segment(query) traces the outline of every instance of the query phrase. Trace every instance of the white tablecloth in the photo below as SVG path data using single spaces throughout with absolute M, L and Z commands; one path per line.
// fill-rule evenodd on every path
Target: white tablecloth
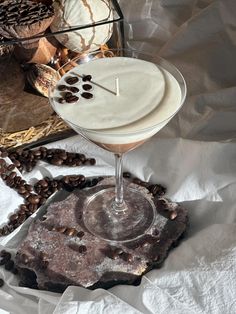
M 49 314 L 49 313 L 62 314 L 77 313 L 81 314 L 114 313 L 198 314 L 203 313 L 230 314 L 236 313 L 236 157 L 235 133 L 236 129 L 236 17 L 236 0 L 173 0 L 169 1 L 159 0 L 120 0 L 127 21 L 126 32 L 127 46 L 141 48 L 149 52 L 160 54 L 175 64 L 185 76 L 188 88 L 188 97 L 182 109 L 168 125 L 148 142 L 125 156 L 124 163 L 125 170 L 129 171 L 142 179 L 165 184 L 168 188 L 167 197 L 181 203 L 189 209 L 190 225 L 189 232 L 179 246 L 171 251 L 163 267 L 148 273 L 143 278 L 140 286 L 117 286 L 107 291 L 100 289 L 91 291 L 78 287 L 70 287 L 62 295 L 18 287 L 14 276 L 0 268 L 0 276 L 7 282 L 0 290 L 0 313 Z M 46 145 L 50 147 L 62 147 L 70 151 L 80 151 L 97 158 L 97 166 L 76 168 L 56 167 L 41 162 L 36 169 L 25 177 L 31 183 L 44 176 L 57 176 L 61 174 L 80 173 L 87 175 L 109 175 L 114 173 L 112 155 L 77 137 Z M 22 201 L 17 194 L 9 189 L 0 180 L 0 218 L 3 223 L 11 211 Z M 0 244 L 14 250 L 27 228 L 27 225 L 20 230 L 1 240 Z

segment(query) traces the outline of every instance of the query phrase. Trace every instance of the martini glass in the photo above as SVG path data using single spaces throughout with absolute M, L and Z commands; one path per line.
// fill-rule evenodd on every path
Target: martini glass
M 91 142 L 113 153 L 115 157 L 115 176 L 114 185 L 105 186 L 86 200 L 83 210 L 83 220 L 86 227 L 92 234 L 107 241 L 122 243 L 136 240 L 146 234 L 154 223 L 156 216 L 156 211 L 154 203 L 144 190 L 137 186 L 128 184 L 123 180 L 122 169 L 122 159 L 123 155 L 139 146 L 149 139 L 167 124 L 179 110 L 183 104 L 186 96 L 186 86 L 184 78 L 177 68 L 167 61 L 157 56 L 130 49 L 108 49 L 108 50 L 82 54 L 70 61 L 57 71 L 61 74 L 53 79 L 49 91 L 50 102 L 57 114 L 71 127 L 78 133 Z M 71 85 L 81 90 L 74 94 L 78 99 L 67 103 L 63 97 L 62 86 L 72 87 L 68 83 L 72 76 L 76 82 Z M 89 85 L 89 90 L 80 92 L 84 85 Z M 90 99 L 83 99 L 83 93 Z

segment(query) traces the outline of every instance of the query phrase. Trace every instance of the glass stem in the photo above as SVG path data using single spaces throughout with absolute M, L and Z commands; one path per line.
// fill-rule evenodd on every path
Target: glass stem
M 123 165 L 122 160 L 123 154 L 115 154 L 115 170 L 116 186 L 115 190 L 116 194 L 115 201 L 115 205 L 119 208 L 123 207 L 123 202 L 124 204 L 123 197 L 123 175 L 122 171 Z

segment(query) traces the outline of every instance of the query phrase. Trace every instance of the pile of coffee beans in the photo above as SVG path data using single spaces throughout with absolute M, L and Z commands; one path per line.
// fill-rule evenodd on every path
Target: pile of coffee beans
M 43 160 L 56 166 L 64 165 L 72 167 L 83 165 L 94 165 L 97 161 L 93 158 L 86 158 L 84 154 L 67 152 L 61 149 L 48 149 L 44 146 L 34 150 L 17 150 L 9 153 L 4 149 L 0 148 L 0 175 L 6 185 L 15 190 L 20 195 L 24 198 L 24 203 L 20 204 L 17 210 L 9 218 L 9 222 L 0 228 L 0 236 L 8 235 L 18 227 L 42 205 L 46 202 L 47 198 L 62 188 L 72 192 L 76 188 L 81 188 L 90 187 L 96 185 L 102 178 L 87 179 L 82 175 L 65 176 L 59 179 L 55 179 L 45 178 L 37 182 L 35 186 L 29 184 L 16 172 L 16 168 L 21 172 L 25 171 L 30 172 L 36 165 L 38 160 Z M 12 164 L 7 164 L 4 158 L 10 157 Z
M 33 170 L 39 160 L 42 160 L 53 165 L 59 166 L 63 165 L 65 166 L 74 167 L 84 165 L 94 165 L 97 161 L 93 158 L 87 158 L 84 154 L 68 152 L 62 149 L 48 149 L 45 147 L 40 147 L 34 150 L 27 149 L 23 150 L 19 149 L 15 151 L 9 153 L 9 157 L 13 163 L 18 169 L 20 172 L 25 171 L 29 172 Z
M 84 154 L 68 152 L 62 149 L 49 149 L 45 147 L 40 147 L 34 150 L 26 149 L 25 150 L 19 149 L 8 153 L 6 149 L 0 148 L 0 176 L 6 184 L 8 186 L 15 190 L 24 200 L 24 201 L 12 215 L 10 215 L 8 223 L 0 228 L 0 236 L 8 235 L 18 227 L 42 205 L 43 205 L 50 196 L 57 191 L 63 189 L 70 192 L 77 188 L 82 189 L 95 186 L 104 178 L 102 177 L 92 178 L 86 178 L 82 175 L 70 175 L 62 176 L 59 178 L 53 178 L 45 177 L 44 179 L 40 180 L 33 186 L 29 184 L 16 172 L 16 168 L 21 172 L 25 171 L 29 172 L 33 170 L 39 160 L 58 166 L 64 165 L 74 167 L 84 165 L 95 165 L 96 161 L 94 158 L 87 158 Z M 137 178 L 133 178 L 129 172 L 124 172 L 123 176 L 132 180 L 133 183 L 146 187 L 154 197 L 160 197 L 164 195 L 167 189 L 162 186 L 157 184 L 151 184 Z M 177 215 L 175 211 L 168 213 L 170 219 L 175 219 Z M 12 164 L 7 164 L 4 158 L 10 157 Z

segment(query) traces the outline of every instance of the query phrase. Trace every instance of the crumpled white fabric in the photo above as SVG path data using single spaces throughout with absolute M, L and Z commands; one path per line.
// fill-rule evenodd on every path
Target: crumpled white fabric
M 81 314 L 114 313 L 197 314 L 203 313 L 226 314 L 236 313 L 236 195 L 236 154 L 235 133 L 236 109 L 235 105 L 236 93 L 236 30 L 236 2 L 232 0 L 119 0 L 126 19 L 126 45 L 130 47 L 141 48 L 145 51 L 160 54 L 175 64 L 185 76 L 188 88 L 188 97 L 182 109 L 172 121 L 148 142 L 124 156 L 124 168 L 142 179 L 165 184 L 168 188 L 167 196 L 173 200 L 181 203 L 189 210 L 190 226 L 187 235 L 178 247 L 171 251 L 162 268 L 150 272 L 143 277 L 139 287 L 120 285 L 107 290 L 100 289 L 91 291 L 78 287 L 69 287 L 62 295 L 18 287 L 16 277 L 0 268 L 0 276 L 7 282 L 0 290 L 0 313 Z M 70 173 L 82 173 L 86 175 L 109 175 L 114 174 L 112 155 L 76 136 L 59 142 L 48 144 L 47 147 L 62 147 L 70 151 L 79 151 L 96 158 L 97 164 L 93 167 L 70 168 L 52 166 L 41 162 L 32 173 L 24 176 L 31 183 L 46 175 L 55 176 Z M 6 218 L 20 199 L 15 194 L 11 196 L 12 202 L 9 201 L 9 191 L 0 180 L 1 219 Z M 20 230 L 1 240 L 0 245 L 8 247 L 13 253 L 27 230 L 28 221 Z

